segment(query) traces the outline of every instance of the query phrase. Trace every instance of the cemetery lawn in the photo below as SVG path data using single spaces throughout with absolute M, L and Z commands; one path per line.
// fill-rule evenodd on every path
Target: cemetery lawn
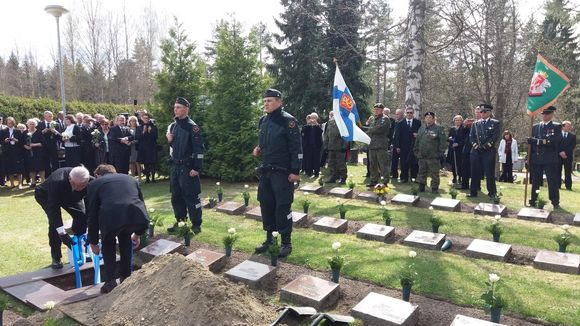
M 293 237 L 294 250 L 287 262 L 319 270 L 327 270 L 326 258 L 331 255 L 331 243 L 339 240 L 343 245 L 343 252 L 347 257 L 347 263 L 343 269 L 343 275 L 393 288 L 400 288 L 397 273 L 409 250 L 418 251 L 417 262 L 420 279 L 413 288 L 413 293 L 444 299 L 457 304 L 484 307 L 479 297 L 484 291 L 488 273 L 495 272 L 502 277 L 501 292 L 510 304 L 504 311 L 511 314 L 537 318 L 554 324 L 577 325 L 580 318 L 580 276 L 537 270 L 532 267 L 470 258 L 457 254 L 418 249 L 400 245 L 361 240 L 352 235 L 339 235 L 323 234 L 310 229 L 296 228 Z M 34 200 L 32 191 L 4 190 L 0 191 L 2 206 L 7 208 L 0 221 L 0 277 L 47 267 L 50 261 L 46 227 L 46 217 Z M 434 214 L 442 217 L 445 223 L 440 229 L 441 233 L 484 239 L 492 238 L 483 228 L 489 223 L 489 217 L 474 217 L 473 213 L 433 211 L 422 208 L 411 208 L 388 204 L 394 218 L 392 226 L 430 231 L 429 217 Z M 229 216 L 205 208 L 203 232 L 193 239 L 221 248 L 223 237 L 229 227 L 235 227 L 240 236 L 234 249 L 250 253 L 264 238 L 261 223 L 238 216 Z M 502 242 L 556 251 L 557 245 L 551 237 L 562 232 L 557 225 L 519 220 L 510 217 L 501 221 L 505 230 L 501 237 Z M 171 208 L 168 182 L 163 181 L 153 184 L 143 184 L 143 191 L 148 207 L 155 207 L 164 216 L 165 226 L 155 229 L 162 233 L 174 220 Z M 349 209 L 346 219 L 382 223 L 379 205 L 349 198 L 345 203 Z M 311 216 L 338 216 L 337 199 L 328 196 L 309 195 Z M 502 202 L 515 212 L 522 207 L 523 185 L 504 185 Z M 579 188 L 576 183 L 573 192 L 561 191 L 562 214 L 580 212 Z M 233 184 L 223 183 L 226 199 L 242 202 L 243 183 Z M 364 166 L 348 166 L 357 185 L 355 191 L 364 191 Z M 204 179 L 204 197 L 216 195 L 214 181 Z M 410 185 L 394 183 L 390 197 L 396 192 L 409 193 Z M 297 191 L 293 209 L 301 212 L 303 193 Z M 256 205 L 256 183 L 250 183 L 251 205 Z M 448 178 L 442 178 L 441 195 L 446 198 Z M 577 241 L 568 248 L 569 252 L 580 253 L 580 245 Z M 31 310 L 18 305 L 18 311 L 28 315 Z M 580 237 L 580 229 L 576 226 L 571 231 Z M 460 192 L 458 199 L 465 201 L 465 193 Z M 479 196 L 480 201 L 489 202 L 486 196 Z M 429 193 L 423 193 L 423 197 L 435 197 Z

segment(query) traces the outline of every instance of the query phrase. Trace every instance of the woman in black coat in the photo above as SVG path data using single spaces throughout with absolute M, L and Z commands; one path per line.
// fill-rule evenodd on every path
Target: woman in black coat
M 93 145 L 96 150 L 96 165 L 107 164 L 111 164 L 110 153 L 110 145 L 112 141 L 110 131 L 110 121 L 107 119 L 103 119 L 100 123 L 100 127 L 97 129 L 99 133 L 98 137 L 98 141 L 94 141 Z
M 3 150 L 5 174 L 9 179 L 11 188 L 15 187 L 15 180 L 19 180 L 19 186 L 22 186 L 22 176 L 24 165 L 24 144 L 25 138 L 23 134 L 16 126 L 16 120 L 12 117 L 7 117 L 6 122 L 7 128 L 3 129 L 0 135 L 0 139 L 3 143 Z
M 453 178 L 452 182 L 455 184 L 462 182 L 460 181 L 462 174 L 462 155 L 461 155 L 464 144 L 466 140 L 463 130 L 463 119 L 461 115 L 456 115 L 453 119 L 454 126 L 449 129 L 448 134 L 448 148 L 446 161 L 451 167 L 453 174 Z
M 65 124 L 65 130 L 61 134 L 61 138 L 65 148 L 65 166 L 70 167 L 74 167 L 80 165 L 82 162 L 82 151 L 80 146 L 81 138 L 81 131 L 80 127 L 76 123 L 76 118 L 72 115 L 67 115 L 64 120 Z
M 146 177 L 146 182 L 155 181 L 155 176 L 157 161 L 157 146 L 158 130 L 148 113 L 142 113 L 141 118 L 143 123 L 137 127 L 136 138 L 139 143 L 137 158 L 137 162 L 144 165 L 143 173 Z
M 83 123 L 80 128 L 81 132 L 80 140 L 80 144 L 82 155 L 82 163 L 93 176 L 94 171 L 96 167 L 96 151 L 94 147 L 93 140 L 93 132 L 95 128 L 92 117 L 86 114 L 83 118 Z
M 29 119 L 27 122 L 27 126 L 28 130 L 26 135 L 26 139 L 24 147 L 26 154 L 27 169 L 30 177 L 30 188 L 34 188 L 36 185 L 36 176 L 40 175 L 40 182 L 43 182 L 45 178 L 45 169 L 46 151 L 44 150 L 45 142 L 45 138 L 41 131 L 37 129 L 37 121 L 33 119 Z
M 304 170 L 306 175 L 310 177 L 319 177 L 322 144 L 322 135 L 323 131 L 321 127 L 318 123 L 318 116 L 315 112 L 309 115 L 308 124 L 302 128 L 302 137 L 303 159 Z

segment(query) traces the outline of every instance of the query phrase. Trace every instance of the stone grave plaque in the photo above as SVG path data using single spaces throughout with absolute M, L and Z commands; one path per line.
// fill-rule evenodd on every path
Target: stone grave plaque
M 460 209 L 460 200 L 456 199 L 444 198 L 438 197 L 433 200 L 430 204 L 434 209 L 436 209 L 448 211 L 459 211 Z
M 303 274 L 285 286 L 280 291 L 280 299 L 283 300 L 296 303 L 304 306 L 308 306 L 320 309 L 334 305 L 339 297 L 339 284 L 308 275 Z
M 225 273 L 226 277 L 239 282 L 244 283 L 253 288 L 260 288 L 266 286 L 275 279 L 275 267 L 252 261 L 246 260 L 226 272 Z
M 511 245 L 507 244 L 477 239 L 474 239 L 470 244 L 466 250 L 466 255 L 471 257 L 478 258 L 501 261 L 506 261 L 512 249 Z
M 293 224 L 296 226 L 303 226 L 307 225 L 308 219 L 307 214 L 300 212 L 293 212 L 295 211 L 291 212 L 292 216 Z
M 540 250 L 536 256 L 534 260 L 533 265 L 535 268 L 557 272 L 572 274 L 580 274 L 580 255 L 576 254 L 566 253 L 551 251 Z
M 407 326 L 416 325 L 418 321 L 418 307 L 402 300 L 383 295 L 377 293 L 371 292 L 351 310 L 352 315 L 357 318 L 362 320 L 367 325 L 373 325 L 398 326 L 402 325 Z
M 357 237 L 362 239 L 379 241 L 384 242 L 395 233 L 394 231 L 394 227 L 383 225 L 368 223 L 363 226 L 362 228 L 357 231 Z
M 356 197 L 358 199 L 366 200 L 372 202 L 377 202 L 378 198 L 378 196 L 372 191 L 362 191 L 364 192 L 360 192 Z
M 319 194 L 322 192 L 323 187 L 319 185 L 313 184 L 307 184 L 299 188 L 300 191 L 312 193 Z
M 545 222 L 551 222 L 551 212 L 547 210 L 528 207 L 523 207 L 518 213 L 517 217 L 520 219 L 530 220 L 534 221 Z
M 330 217 L 323 217 L 313 224 L 313 229 L 321 232 L 336 233 L 342 233 L 346 232 L 348 225 L 348 221 L 345 219 L 338 219 Z
M 225 213 L 229 215 L 238 215 L 242 214 L 245 210 L 245 205 L 242 203 L 240 203 L 232 201 L 227 201 L 217 207 L 217 211 L 220 212 Z
M 144 259 L 147 260 L 153 259 L 154 257 L 162 255 L 171 253 L 177 251 L 182 245 L 179 243 L 172 241 L 163 239 L 159 239 L 140 250 L 140 252 Z
M 42 280 L 25 283 L 3 289 L 5 291 L 24 303 L 28 303 L 40 310 L 44 310 L 44 304 L 48 301 L 55 301 L 55 303 L 60 303 L 66 296 L 65 291 L 57 287 Z
M 252 219 L 260 221 L 262 220 L 261 213 L 261 208 L 258 206 L 246 212 L 245 215 L 246 218 Z
M 419 202 L 419 196 L 410 195 L 402 194 L 398 194 L 390 200 L 392 201 L 390 202 L 397 204 L 401 204 L 405 205 L 414 206 Z
M 353 189 L 338 187 L 334 187 L 336 188 L 332 188 L 329 192 L 330 195 L 343 198 L 352 198 L 353 191 L 351 190 Z
M 220 253 L 204 249 L 199 249 L 185 257 L 196 262 L 207 268 L 211 271 L 215 273 L 222 269 L 226 265 L 227 261 L 227 257 L 224 253 Z
M 507 209 L 505 205 L 498 204 L 484 203 L 479 203 L 474 209 L 474 214 L 481 215 L 482 215 L 497 216 L 495 215 L 506 216 L 507 214 Z
M 64 264 L 64 268 L 55 270 L 49 267 L 41 269 L 36 271 L 19 274 L 14 275 L 5 277 L 0 279 L 0 288 L 5 288 L 25 283 L 53 278 L 63 275 L 70 274 L 74 274 L 74 268 L 69 264 Z M 93 269 L 95 265 L 91 262 L 87 262 L 80 267 L 81 271 L 88 269 Z M 105 263 L 101 260 L 101 266 Z
M 439 250 L 445 240 L 446 236 L 445 234 L 436 233 L 414 230 L 411 234 L 404 239 L 404 243 L 408 245 L 426 249 Z
M 483 320 L 465 316 L 461 315 L 456 315 L 455 319 L 453 321 L 450 326 L 504 326 L 501 324 L 499 324 Z
M 573 223 L 575 225 L 580 225 L 580 213 L 576 213 L 574 218 Z

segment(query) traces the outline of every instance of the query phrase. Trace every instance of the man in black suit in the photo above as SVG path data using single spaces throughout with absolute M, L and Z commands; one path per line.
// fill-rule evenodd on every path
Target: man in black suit
M 86 188 L 91 178 L 87 169 L 81 166 L 76 167 L 66 167 L 58 169 L 51 174 L 46 180 L 35 189 L 35 198 L 47 215 L 49 227 L 48 237 L 51 250 L 52 263 L 51 267 L 54 269 L 59 269 L 63 267 L 61 260 L 62 256 L 61 251 L 61 244 L 64 243 L 67 247 L 71 248 L 71 238 L 65 231 L 62 220 L 61 207 L 70 214 L 73 220 L 72 225 L 72 230 L 75 235 L 81 235 L 85 233 L 86 229 L 86 225 L 85 204 L 83 200 L 86 195 Z
M 481 119 L 474 123 L 470 131 L 469 140 L 472 145 L 470 156 L 471 181 L 470 190 L 470 194 L 466 197 L 476 197 L 481 186 L 482 175 L 485 175 L 488 195 L 491 198 L 495 197 L 497 190 L 495 182 L 495 166 L 497 151 L 496 149 L 500 139 L 500 130 L 501 126 L 499 121 L 491 118 L 492 105 L 486 104 L 482 104 L 478 107 L 480 108 Z
M 405 183 L 409 181 L 409 173 L 411 178 L 412 179 L 416 179 L 418 171 L 418 162 L 413 152 L 414 143 L 419 129 L 421 125 L 421 121 L 414 118 L 414 111 L 412 107 L 407 107 L 405 113 L 405 118 L 400 121 L 396 126 L 394 143 L 395 150 L 400 157 L 401 167 L 400 179 L 401 183 Z
M 403 109 L 396 109 L 395 114 L 395 119 L 392 119 L 391 130 L 392 133 L 391 138 L 391 144 L 390 149 L 392 157 L 391 160 L 391 179 L 398 179 L 399 175 L 398 171 L 399 167 L 399 161 L 400 157 L 394 148 L 394 142 L 396 138 L 396 129 L 397 123 L 403 119 Z
M 139 246 L 139 237 L 147 230 L 149 222 L 142 194 L 137 180 L 125 174 L 117 174 L 112 165 L 99 165 L 94 173 L 97 179 L 88 186 L 87 195 L 88 207 L 87 211 L 88 227 L 88 240 L 94 253 L 99 255 L 101 248 L 104 264 L 104 284 L 101 289 L 101 293 L 107 293 L 117 286 L 116 277 L 116 244 L 118 240 L 120 257 L 120 281 L 122 282 L 131 275 L 133 240 Z M 102 248 L 98 247 L 99 239 L 100 230 Z
M 58 149 L 58 141 L 62 130 L 57 122 L 53 120 L 53 113 L 50 111 L 44 111 L 44 120 L 39 122 L 37 129 L 43 134 L 45 141 L 45 145 L 42 146 L 46 154 L 45 157 L 46 161 L 45 166 L 45 172 L 47 177 L 54 171 L 59 168 Z
M 572 125 L 570 121 L 563 121 L 562 124 L 562 138 L 559 155 L 560 157 L 560 164 L 558 169 L 559 173 L 559 182 L 560 180 L 559 188 L 561 185 L 562 179 L 561 175 L 562 171 L 562 166 L 564 169 L 564 179 L 565 186 L 567 190 L 572 190 L 572 179 L 571 175 L 573 158 L 574 158 L 574 151 L 576 144 L 576 135 L 571 132 L 572 128 Z
M 129 162 L 131 150 L 130 142 L 134 140 L 134 136 L 130 132 L 129 128 L 125 124 L 126 119 L 124 115 L 117 116 L 115 126 L 110 129 L 110 140 L 111 138 L 110 149 L 111 162 L 118 173 L 128 174 L 129 168 Z
M 536 205 L 539 189 L 543 182 L 543 176 L 545 171 L 548 185 L 549 198 L 554 208 L 559 208 L 559 190 L 560 182 L 558 170 L 559 166 L 559 154 L 562 137 L 562 126 L 558 123 L 552 121 L 556 108 L 551 106 L 542 111 L 542 122 L 535 124 L 532 130 L 532 137 L 526 139 L 531 146 L 530 161 L 531 163 L 530 170 L 532 185 L 532 193 L 529 203 L 532 207 Z

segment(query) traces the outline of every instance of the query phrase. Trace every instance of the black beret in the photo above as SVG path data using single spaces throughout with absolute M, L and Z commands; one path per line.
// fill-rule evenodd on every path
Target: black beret
M 175 103 L 178 104 L 182 105 L 189 108 L 190 106 L 190 104 L 188 100 L 183 97 L 177 97 Z
M 549 106 L 549 107 L 543 110 L 542 113 L 543 114 L 547 114 L 552 113 L 556 111 L 556 107 L 552 106 Z
M 478 107 L 480 107 L 480 111 L 484 112 L 488 111 L 492 111 L 493 110 L 493 106 L 489 104 L 482 104 Z
M 427 112 L 423 115 L 426 117 L 427 116 L 432 116 L 433 118 L 435 117 L 435 113 L 431 111 Z
M 275 89 L 269 88 L 271 89 L 266 90 L 263 95 L 263 98 L 270 97 L 282 98 L 282 93 L 279 91 Z
M 383 104 L 379 102 L 380 103 L 376 103 L 373 107 L 374 108 L 379 108 L 384 109 L 384 105 Z

